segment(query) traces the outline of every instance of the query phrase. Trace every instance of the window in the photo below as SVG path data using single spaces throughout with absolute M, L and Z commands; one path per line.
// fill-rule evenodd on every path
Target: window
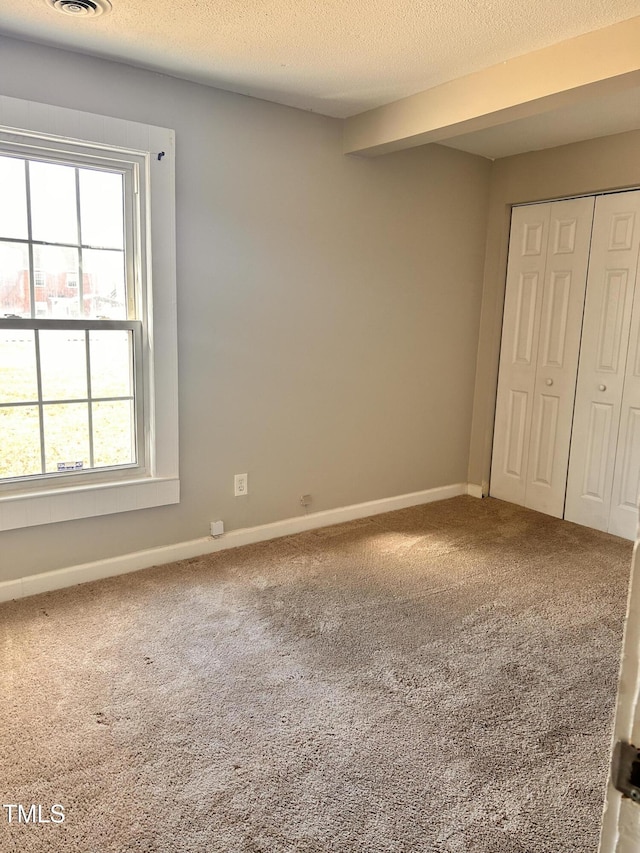
M 95 116 L 50 108 L 56 113 L 52 125 L 72 116 L 74 129 L 85 124 L 92 132 L 82 140 L 50 135 L 45 128 L 0 128 L 0 433 L 0 529 L 170 503 L 178 500 L 176 375 L 175 278 L 173 255 L 165 257 L 174 244 L 172 131 L 103 118 L 102 138 L 95 139 Z M 129 136 L 143 136 L 148 142 L 143 150 L 113 144 L 125 125 Z M 148 141 L 154 135 L 162 143 L 162 157 L 153 158 Z M 0 97 L 3 116 L 21 101 Z M 159 238 L 159 263 L 154 262 L 150 251 L 154 236 Z M 154 180 L 153 206 L 149 189 Z
M 136 164 L 116 165 L 102 159 L 90 164 L 59 152 L 53 162 L 51 153 L 0 147 L 0 186 L 4 188 L 0 212 L 0 412 L 0 481 L 67 474 L 124 466 L 145 466 L 143 407 L 138 390 L 143 387 L 142 325 L 138 310 L 143 294 L 134 272 L 143 266 L 136 262 L 136 238 L 140 218 L 136 202 Z

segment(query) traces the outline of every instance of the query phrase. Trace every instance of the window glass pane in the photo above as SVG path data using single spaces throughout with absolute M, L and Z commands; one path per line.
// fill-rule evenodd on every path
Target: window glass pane
M 117 173 L 80 169 L 79 176 L 82 244 L 91 246 L 120 249 L 124 249 L 123 186 L 123 176 Z
M 124 251 L 108 251 L 84 249 L 82 254 L 85 296 L 84 301 L 86 317 L 97 319 L 127 319 Z
M 0 317 L 12 316 L 25 317 L 31 317 L 28 247 L 22 244 L 7 242 L 0 242 Z
M 33 148 L 14 158 L 12 149 L 0 153 L 0 318 L 60 320 L 122 320 L 134 316 L 137 299 L 128 275 L 135 267 L 124 248 L 128 248 L 125 220 L 133 209 L 127 175 L 117 171 L 106 171 L 85 161 L 47 162 L 36 158 L 57 158 L 55 152 Z M 55 328 L 59 323 L 47 322 L 42 329 L 0 329 L 0 479 L 80 471 L 136 463 L 138 449 L 134 365 L 134 331 L 119 329 L 76 329 L 81 323 L 65 323 L 70 329 Z
M 78 276 L 79 262 L 78 249 L 65 247 L 34 245 L 34 281 L 35 287 L 36 317 L 51 318 L 77 318 L 80 314 L 80 292 Z
M 28 238 L 26 192 L 25 161 L 10 157 L 0 156 L 0 237 L 26 239 Z
M 64 473 L 70 470 L 82 470 L 90 467 L 89 444 L 88 403 L 74 403 L 72 404 L 51 404 L 44 407 L 43 420 L 45 444 L 46 473 Z
M 131 401 L 95 402 L 92 407 L 93 415 L 94 465 L 97 467 L 135 463 L 136 459 L 134 441 L 133 405 Z
M 35 346 L 35 333 L 31 330 L 8 330 L 0 329 L 0 403 L 23 402 L 38 402 Z M 2 451 L 2 442 L 0 437 L 0 454 Z
M 0 441 L 2 449 L 0 456 L 0 477 L 12 477 L 42 474 L 41 465 L 39 421 L 38 408 L 34 406 L 19 406 L 21 407 L 0 408 Z
M 77 332 L 66 330 L 42 330 L 39 332 L 42 386 L 43 401 L 87 398 L 85 331 L 81 329 Z
M 132 333 L 125 330 L 108 330 L 104 331 L 90 331 L 91 389 L 92 398 L 107 397 L 129 396 L 133 394 L 132 381 Z
M 30 161 L 30 185 L 32 228 L 32 236 L 34 240 L 58 243 L 78 243 L 75 168 L 70 166 Z

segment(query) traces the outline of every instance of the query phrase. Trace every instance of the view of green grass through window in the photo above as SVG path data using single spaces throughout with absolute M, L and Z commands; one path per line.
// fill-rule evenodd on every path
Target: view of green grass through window
M 136 412 L 134 368 L 136 347 L 135 312 L 131 290 L 127 285 L 127 245 L 125 223 L 125 174 L 66 162 L 49 162 L 8 155 L 0 157 L 0 479 L 83 472 L 106 467 L 136 464 L 137 458 Z

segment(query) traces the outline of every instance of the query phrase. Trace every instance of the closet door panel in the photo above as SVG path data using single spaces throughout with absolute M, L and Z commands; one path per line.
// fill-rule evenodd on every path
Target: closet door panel
M 631 539 L 635 539 L 638 526 L 638 503 L 640 496 L 640 286 L 636 285 L 632 314 L 630 339 L 621 405 L 620 424 L 616 456 L 609 523 L 609 532 Z
M 622 401 L 640 241 L 640 191 L 601 196 L 596 202 L 576 398 L 565 512 L 565 519 L 603 530 L 609 529 L 618 435 L 621 424 Z M 618 495 L 622 494 L 623 472 L 621 468 L 617 483 Z M 627 434 L 629 417 L 622 421 L 622 429 Z M 627 409 L 633 408 L 630 394 Z
M 512 216 L 505 301 L 493 448 L 490 495 L 515 503 L 524 504 L 525 498 L 537 356 L 551 206 L 551 204 L 513 208 Z
M 531 436 L 525 494 L 525 506 L 559 517 L 563 516 L 577 370 L 580 347 L 581 329 L 593 218 L 594 201 L 593 197 L 557 202 L 551 204 L 547 259 L 542 302 L 539 339 L 534 386 Z

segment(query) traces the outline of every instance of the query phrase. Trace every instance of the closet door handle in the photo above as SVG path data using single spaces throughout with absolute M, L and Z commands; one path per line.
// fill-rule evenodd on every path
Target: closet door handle
M 599 386 L 599 390 L 602 392 L 606 391 L 607 387 L 605 384 L 600 384 Z
M 546 385 L 548 386 L 552 386 L 553 384 L 553 379 L 549 378 L 547 378 L 546 381 Z

